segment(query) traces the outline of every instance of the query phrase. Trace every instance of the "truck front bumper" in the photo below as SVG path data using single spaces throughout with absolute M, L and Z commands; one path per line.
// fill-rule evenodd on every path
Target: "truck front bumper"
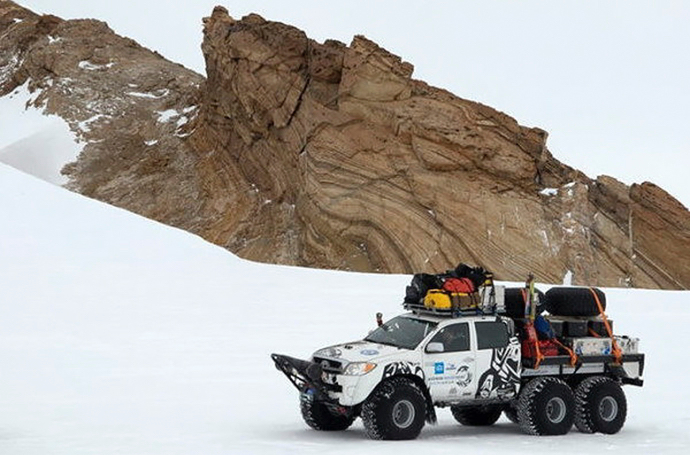
M 364 401 L 371 390 L 375 387 L 380 375 L 371 373 L 360 376 L 347 375 L 324 372 L 321 364 L 278 354 L 271 355 L 277 369 L 285 374 L 292 384 L 302 393 L 316 394 L 315 399 L 329 402 L 335 405 L 346 406 L 354 406 Z
M 277 369 L 285 374 L 290 381 L 301 393 L 310 388 L 318 392 L 321 398 L 330 398 L 331 393 L 341 392 L 342 388 L 336 384 L 330 384 L 323 381 L 323 373 L 322 366 L 313 362 L 294 358 L 289 356 L 277 354 L 271 354 L 271 357 Z

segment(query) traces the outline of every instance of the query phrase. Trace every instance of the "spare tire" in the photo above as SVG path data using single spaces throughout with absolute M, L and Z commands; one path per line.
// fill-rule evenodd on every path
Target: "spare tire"
M 513 318 L 521 318 L 525 317 L 525 304 L 522 292 L 525 288 L 506 288 L 504 302 L 506 314 Z M 541 314 L 545 308 L 545 294 L 541 291 L 535 288 L 535 292 L 538 297 L 538 302 L 536 310 L 536 314 Z
M 586 317 L 599 315 L 600 311 L 590 288 L 576 287 L 554 287 L 547 291 L 545 295 L 546 299 L 546 310 L 553 315 L 562 316 L 575 316 Z M 602 310 L 606 310 L 606 298 L 604 292 L 596 288 L 592 288 L 596 294 L 602 306 Z

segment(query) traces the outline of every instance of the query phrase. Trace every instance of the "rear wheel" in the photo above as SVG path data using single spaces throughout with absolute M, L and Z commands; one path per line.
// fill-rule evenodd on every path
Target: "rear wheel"
M 494 424 L 499 418 L 504 407 L 501 405 L 486 405 L 484 406 L 476 406 L 470 407 L 452 406 L 451 411 L 453 416 L 460 424 L 468 426 L 489 426 Z
M 306 393 L 302 393 L 300 400 L 300 408 L 303 419 L 307 425 L 316 430 L 327 431 L 343 431 L 350 427 L 355 419 L 355 415 L 346 415 L 333 413 L 326 404 L 320 401 L 315 401 L 313 395 Z
M 382 382 L 365 402 L 362 407 L 361 416 L 368 436 L 373 439 L 396 440 L 404 440 L 415 439 L 419 434 L 425 423 L 426 411 L 426 400 L 422 391 L 416 383 L 408 379 L 399 377 Z
M 525 433 L 535 435 L 562 435 L 567 433 L 573 425 L 575 403 L 574 394 L 568 385 L 559 379 L 552 377 L 543 377 L 532 380 L 524 387 L 519 396 L 517 408 L 520 427 Z
M 577 388 L 575 393 L 576 403 L 576 409 L 575 424 L 579 431 L 586 433 L 600 432 L 606 434 L 613 434 L 619 432 L 624 425 L 627 415 L 627 402 L 624 392 L 618 383 L 609 378 L 601 376 L 586 378 Z

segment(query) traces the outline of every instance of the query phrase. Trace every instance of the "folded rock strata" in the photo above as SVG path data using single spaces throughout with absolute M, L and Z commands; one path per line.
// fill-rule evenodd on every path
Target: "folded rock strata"
M 542 282 L 558 283 L 571 274 L 575 284 L 678 289 L 690 288 L 690 211 L 653 183 L 628 186 L 608 176 L 592 179 L 555 159 L 546 147 L 547 132 L 522 126 L 508 115 L 412 78 L 413 66 L 360 35 L 349 46 L 336 41 L 314 42 L 299 29 L 251 15 L 236 21 L 220 6 L 204 22 L 203 52 L 206 60 L 206 79 L 115 34 L 98 21 L 64 21 L 51 16 L 37 16 L 11 2 L 0 0 L 0 95 L 26 83 L 40 94 L 35 102 L 68 120 L 86 144 L 78 161 L 65 168 L 73 190 L 197 234 L 246 258 L 264 262 L 358 271 L 401 273 L 444 270 L 462 261 L 487 267 L 501 280 L 523 280 L 530 271 Z

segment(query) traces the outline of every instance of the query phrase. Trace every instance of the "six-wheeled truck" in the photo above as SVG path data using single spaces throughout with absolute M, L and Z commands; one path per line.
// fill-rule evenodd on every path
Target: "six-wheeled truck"
M 320 349 L 307 361 L 273 353 L 274 363 L 299 390 L 302 418 L 315 430 L 334 431 L 346 429 L 360 416 L 371 439 L 416 439 L 426 422 L 436 423 L 436 407 L 449 407 L 455 419 L 463 425 L 480 426 L 493 425 L 503 413 L 526 433 L 534 435 L 563 435 L 574 425 L 582 432 L 616 433 L 624 426 L 627 410 L 626 398 L 621 386 L 628 384 L 641 386 L 645 355 L 637 352 L 638 339 L 612 335 L 612 323 L 604 313 L 605 295 L 599 290 L 572 287 L 553 288 L 543 295 L 528 284 L 525 288 L 503 288 L 489 280 L 468 293 L 448 292 L 450 304 L 433 301 L 430 290 L 425 290 L 423 299 L 408 299 L 404 305 L 410 311 L 381 324 L 361 340 Z M 466 299 L 474 293 L 474 306 Z

